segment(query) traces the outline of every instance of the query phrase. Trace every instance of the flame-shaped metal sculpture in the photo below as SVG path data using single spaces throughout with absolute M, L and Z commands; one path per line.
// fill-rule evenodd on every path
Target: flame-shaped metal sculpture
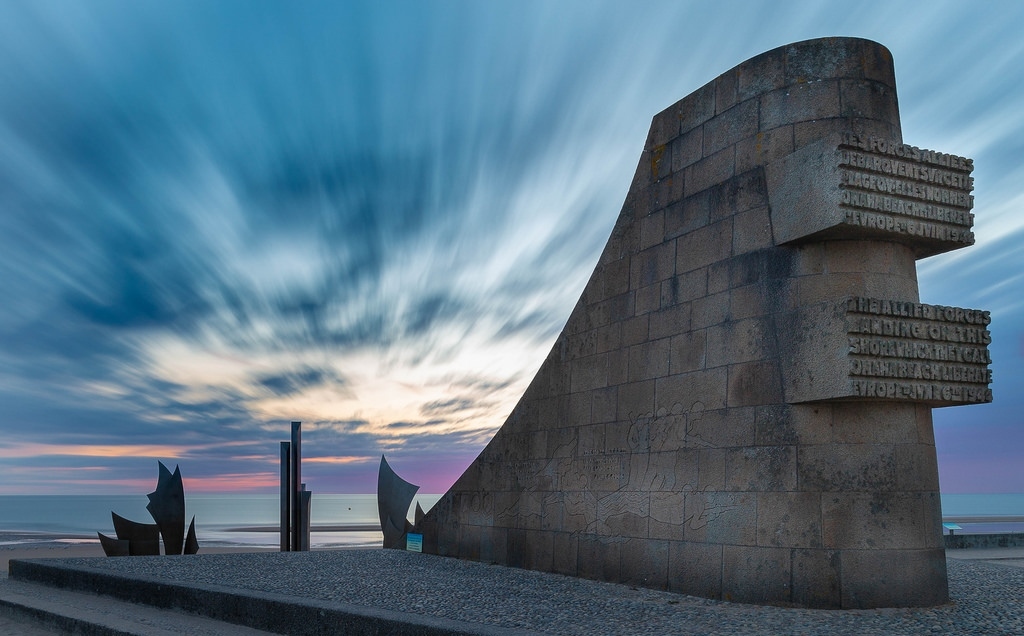
M 159 466 L 159 474 L 158 483 L 154 492 L 148 494 L 149 502 L 147 509 L 159 527 L 163 541 L 165 554 L 181 554 L 185 531 L 185 504 L 182 479 L 177 465 L 173 475 L 162 462 L 158 462 Z
M 182 480 L 178 466 L 172 474 L 162 462 L 158 462 L 159 474 L 156 490 L 148 495 L 150 502 L 146 507 L 157 523 L 147 524 L 132 521 L 111 512 L 117 540 L 97 532 L 106 556 L 160 555 L 160 540 L 162 536 L 165 555 L 180 555 L 197 553 L 199 548 L 195 533 L 194 516 L 189 526 L 187 538 L 184 531 L 185 505 Z
M 406 536 L 412 525 L 407 521 L 407 516 L 410 505 L 419 487 L 404 480 L 395 473 L 382 455 L 378 478 L 378 509 L 383 537 L 383 548 L 405 549 Z M 417 516 L 422 516 L 422 512 L 418 511 Z

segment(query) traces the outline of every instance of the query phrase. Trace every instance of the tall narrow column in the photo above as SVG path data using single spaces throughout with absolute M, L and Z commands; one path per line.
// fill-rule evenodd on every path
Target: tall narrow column
M 301 538 L 304 533 L 303 525 L 301 485 L 301 422 L 292 422 L 291 426 L 290 463 L 290 478 L 291 528 L 291 551 L 299 551 L 303 548 Z
M 290 551 L 291 545 L 290 533 L 291 519 L 291 491 L 290 482 L 291 467 L 290 442 L 285 441 L 280 443 L 280 551 Z

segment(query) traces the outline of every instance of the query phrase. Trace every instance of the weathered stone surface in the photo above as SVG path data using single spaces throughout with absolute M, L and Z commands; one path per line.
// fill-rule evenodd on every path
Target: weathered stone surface
M 971 160 L 902 144 L 891 54 L 876 42 L 830 37 L 781 47 L 741 64 L 655 116 L 626 201 L 598 265 L 554 346 L 519 404 L 479 458 L 420 522 L 425 551 L 732 600 L 835 608 L 928 605 L 947 601 L 931 407 L 990 401 L 988 313 L 920 303 L 915 259 L 972 244 Z

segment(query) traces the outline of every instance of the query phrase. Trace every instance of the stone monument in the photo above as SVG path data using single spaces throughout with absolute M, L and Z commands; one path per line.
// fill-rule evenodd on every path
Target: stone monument
M 595 271 L 540 370 L 508 419 L 476 460 L 417 526 L 426 552 L 743 602 L 838 608 L 935 605 L 949 601 L 931 408 L 991 401 L 988 312 L 920 303 L 915 260 L 973 244 L 972 160 L 903 144 L 891 54 L 877 42 L 832 37 L 788 45 L 751 58 L 655 116 L 626 201 Z

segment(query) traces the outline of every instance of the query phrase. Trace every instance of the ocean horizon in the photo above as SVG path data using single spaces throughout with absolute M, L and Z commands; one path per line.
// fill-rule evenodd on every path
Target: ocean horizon
M 111 512 L 135 521 L 151 523 L 152 519 L 146 508 L 149 499 L 144 495 L 0 495 L 0 546 L 55 542 L 97 543 L 97 531 L 114 537 Z M 186 524 L 194 515 L 199 545 L 279 548 L 279 494 L 269 494 L 194 494 L 186 497 Z M 328 494 L 314 493 L 311 511 L 311 546 L 315 548 L 340 548 L 379 547 L 382 539 L 379 524 L 375 494 Z M 941 494 L 943 520 L 958 523 L 958 534 L 1024 532 L 1024 494 Z M 418 494 L 409 511 L 410 518 L 417 502 L 426 512 L 441 498 L 438 494 Z
M 110 512 L 138 522 L 154 523 L 146 507 L 149 499 L 144 495 L 0 495 L 0 546 L 53 542 L 98 543 L 97 531 L 115 537 Z M 199 545 L 279 548 L 279 494 L 195 494 L 186 496 L 186 525 L 194 517 Z M 311 508 L 311 546 L 317 548 L 380 547 L 382 538 L 379 528 L 376 494 L 328 494 L 314 493 Z M 441 495 L 417 494 L 411 508 L 418 502 L 425 511 L 433 506 Z M 324 532 L 316 528 L 330 528 Z

